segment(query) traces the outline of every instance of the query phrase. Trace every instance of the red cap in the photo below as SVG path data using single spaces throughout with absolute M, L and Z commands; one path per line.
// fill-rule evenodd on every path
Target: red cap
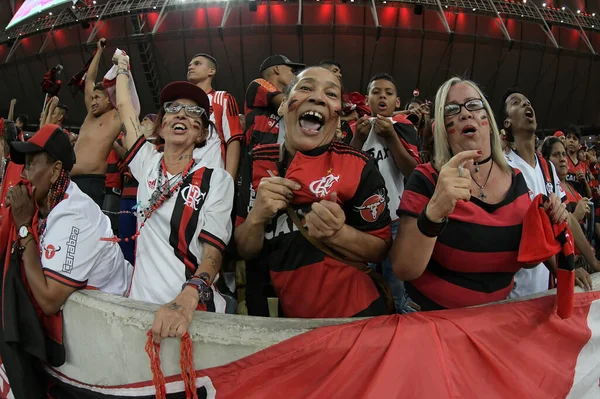
M 25 154 L 30 153 L 34 153 L 45 152 L 50 154 L 61 161 L 65 170 L 71 171 L 76 160 L 74 151 L 67 134 L 57 125 L 51 124 L 47 124 L 34 134 L 34 136 L 26 142 L 14 141 L 9 143 L 11 150 L 11 160 L 17 164 L 25 164 Z
M 195 102 L 205 110 L 207 117 L 210 113 L 210 104 L 208 96 L 202 89 L 191 83 L 184 81 L 176 81 L 165 86 L 160 93 L 160 103 L 161 107 L 167 102 L 179 99 L 188 99 Z
M 554 133 L 554 137 L 563 137 L 565 136 L 563 132 L 561 131 L 557 131 Z

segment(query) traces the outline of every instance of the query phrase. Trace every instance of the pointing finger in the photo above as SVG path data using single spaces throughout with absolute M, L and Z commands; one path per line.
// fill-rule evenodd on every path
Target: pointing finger
M 470 150 L 468 151 L 463 151 L 455 155 L 448 162 L 445 166 L 453 168 L 457 168 L 460 164 L 468 160 L 472 160 L 478 157 L 483 153 L 479 150 Z

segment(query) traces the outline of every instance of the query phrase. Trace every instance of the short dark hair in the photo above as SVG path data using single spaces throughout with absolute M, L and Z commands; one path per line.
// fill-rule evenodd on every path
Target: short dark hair
M 335 61 L 336 60 L 327 59 L 319 62 L 318 66 L 324 67 L 327 66 L 331 65 L 336 66 L 341 70 L 342 69 L 341 64 Z
M 66 122 L 68 113 L 69 110 L 67 105 L 63 103 L 59 103 L 56 107 L 62 110 L 63 110 L 63 123 Z
M 421 105 L 424 103 L 423 101 L 415 97 L 416 98 L 413 98 L 409 101 L 406 103 L 405 110 L 409 110 L 408 109 L 410 105 L 410 104 L 415 103 Z
M 386 73 L 376 73 L 376 74 L 372 76 L 368 83 L 367 88 L 367 90 L 374 81 L 381 80 L 386 80 L 392 83 L 393 84 L 396 91 L 396 94 L 398 94 L 397 84 L 395 80 L 390 74 Z
M 294 76 L 291 81 L 286 87 L 284 91 L 284 95 L 287 99 L 288 98 L 290 94 L 293 87 L 297 84 L 299 80 L 298 76 L 303 72 L 309 69 L 318 68 L 324 68 L 321 66 L 311 66 L 303 69 L 301 69 L 295 72 Z M 340 84 L 341 93 L 344 93 L 344 88 L 343 84 L 340 79 L 337 80 L 341 83 Z M 343 102 L 342 98 L 340 96 L 340 102 Z
M 503 94 L 501 98 L 501 102 L 500 102 L 497 115 L 501 116 L 501 120 L 497 121 L 498 125 L 505 130 L 508 138 L 509 142 L 514 142 L 514 137 L 510 128 L 504 129 L 504 121 L 508 116 L 507 112 L 506 101 L 511 95 L 516 94 L 520 94 L 525 95 L 523 92 L 516 88 L 508 88 Z
M 93 89 L 94 91 L 98 90 L 101 91 L 105 91 L 105 86 L 104 88 L 103 82 L 99 82 L 95 84 Z
M 544 158 L 549 159 L 551 155 L 554 144 L 559 143 L 565 147 L 564 143 L 559 139 L 556 137 L 550 136 L 552 137 L 549 137 L 543 142 L 541 151 Z
M 25 131 L 28 124 L 28 115 L 24 114 L 20 114 L 19 116 L 18 114 L 17 120 L 21 121 L 23 125 L 23 126 L 22 130 Z
M 204 53 L 200 53 L 193 56 L 192 60 L 198 57 L 202 57 L 208 60 L 212 63 L 215 70 L 218 71 L 218 63 L 216 59 L 212 56 L 208 54 Z
M 573 124 L 569 124 L 563 131 L 566 137 L 568 137 L 569 134 L 573 134 L 577 136 L 578 140 L 581 140 L 581 131 L 579 127 Z

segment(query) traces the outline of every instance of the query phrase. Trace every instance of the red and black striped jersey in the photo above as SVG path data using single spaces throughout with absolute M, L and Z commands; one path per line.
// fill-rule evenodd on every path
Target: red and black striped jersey
M 253 206 L 259 184 L 262 178 L 279 175 L 300 183 L 301 189 L 294 193 L 294 198 L 290 204 L 301 220 L 310 211 L 313 203 L 329 198 L 334 191 L 346 216 L 346 224 L 356 229 L 386 240 L 391 239 L 390 220 L 384 181 L 373 159 L 366 154 L 342 143 L 336 141 L 308 152 L 297 152 L 286 168 L 279 163 L 281 146 L 277 144 L 257 146 L 244 161 L 238 183 L 237 217 L 236 226 L 242 224 Z M 376 287 L 368 275 L 323 253 L 304 238 L 285 210 L 281 210 L 265 227 L 264 244 L 259 256 L 247 263 L 247 269 L 255 265 L 268 265 L 272 282 L 285 315 L 289 317 L 345 317 L 383 314 L 387 312 Z
M 586 192 L 584 186 L 584 184 L 577 179 L 577 173 L 581 172 L 584 174 L 586 181 L 590 182 L 591 174 L 586 163 L 581 161 L 577 160 L 577 164 L 573 162 L 570 156 L 567 155 L 568 172 L 566 177 L 566 181 L 572 185 L 579 194 L 586 197 Z
M 522 231 L 523 220 L 531 202 L 525 180 L 520 171 L 514 170 L 511 186 L 504 200 L 496 204 L 488 204 L 473 196 L 469 202 L 458 201 L 454 210 L 448 217 L 448 224 L 436 241 L 431 258 L 424 272 L 419 278 L 405 283 L 410 297 L 425 310 L 467 307 L 506 299 L 512 289 L 514 274 L 523 267 L 517 260 Z M 413 217 L 418 217 L 434 193 L 438 177 L 438 173 L 430 163 L 417 166 L 408 181 L 398 212 L 398 216 L 407 215 Z
M 226 91 L 219 91 L 211 90 L 208 94 L 211 105 L 211 111 L 210 120 L 214 122 L 221 142 L 221 153 L 224 163 L 226 159 L 226 149 L 228 144 L 232 141 L 244 139 L 244 134 L 239 117 L 239 111 L 237 103 L 234 97 Z
M 121 194 L 122 185 L 119 167 L 120 163 L 120 160 L 115 150 L 111 149 L 108 156 L 107 161 L 107 167 L 105 181 L 105 185 L 107 192 L 119 195 Z
M 276 143 L 279 131 L 277 109 L 271 106 L 271 100 L 281 93 L 274 85 L 263 79 L 257 79 L 251 82 L 246 92 L 245 101 L 246 131 L 245 133 L 246 145 L 250 148 L 260 144 L 269 144 Z

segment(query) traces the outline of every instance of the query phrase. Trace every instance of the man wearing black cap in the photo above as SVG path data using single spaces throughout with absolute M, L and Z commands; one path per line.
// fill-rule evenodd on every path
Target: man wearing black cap
M 225 168 L 235 180 L 236 179 L 241 149 L 241 141 L 244 138 L 239 116 L 238 106 L 234 97 L 229 93 L 225 91 L 215 91 L 212 86 L 212 82 L 217 72 L 218 66 L 217 60 L 209 54 L 202 53 L 194 56 L 188 66 L 187 81 L 199 87 L 208 95 L 211 105 L 210 120 L 216 125 L 218 136 L 214 135 L 209 136 L 207 146 L 210 146 L 211 141 L 217 141 L 220 148 L 222 157 L 225 164 Z
M 45 315 L 55 314 L 73 291 L 90 286 L 108 293 L 124 295 L 129 285 L 133 268 L 125 261 L 118 245 L 106 239 L 113 237 L 109 219 L 92 200 L 70 181 L 70 173 L 75 163 L 75 155 L 67 134 L 59 126 L 50 124 L 43 127 L 27 142 L 10 142 L 12 161 L 25 166 L 21 176 L 25 181 L 9 189 L 6 199 L 6 207 L 10 210 L 18 236 L 18 247 L 29 286 L 34 298 Z M 3 223 L 2 229 L 12 228 L 11 223 Z
M 305 64 L 295 63 L 280 54 L 271 56 L 264 60 L 259 69 L 262 78 L 257 79 L 251 82 L 246 92 L 245 101 L 246 131 L 245 135 L 247 148 L 251 148 L 259 144 L 276 143 L 279 132 L 278 117 L 277 112 L 283 98 L 283 93 L 287 85 L 289 85 L 297 71 L 304 68 Z

